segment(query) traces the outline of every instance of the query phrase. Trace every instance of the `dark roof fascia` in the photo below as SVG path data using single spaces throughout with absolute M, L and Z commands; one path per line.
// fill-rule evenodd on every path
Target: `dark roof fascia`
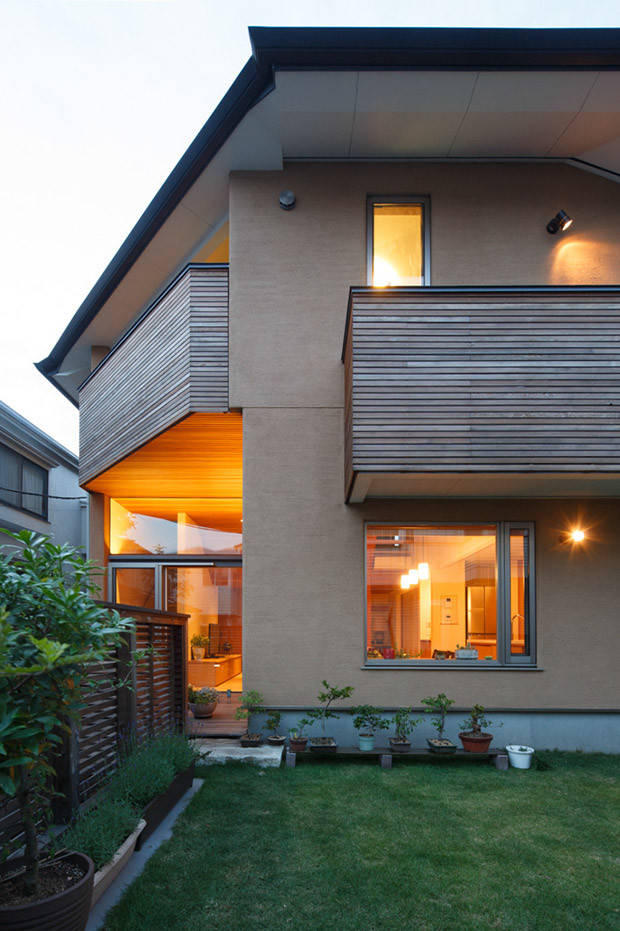
M 598 70 L 620 68 L 620 29 L 501 29 L 309 28 L 249 27 L 253 54 L 216 109 L 190 146 L 75 314 L 49 356 L 35 365 L 73 404 L 77 403 L 54 377 L 66 355 L 91 322 L 153 237 L 243 117 L 272 84 L 274 69 L 323 69 L 431 68 L 442 70 L 463 68 L 515 70 L 564 68 Z
M 259 65 L 268 62 L 270 67 L 330 67 L 367 69 L 386 68 L 435 68 L 440 70 L 465 68 L 510 70 L 535 68 L 539 70 L 566 68 L 574 69 L 601 70 L 620 67 L 620 29 L 513 29 L 435 28 L 421 29 L 399 28 L 304 28 L 250 27 L 253 54 Z

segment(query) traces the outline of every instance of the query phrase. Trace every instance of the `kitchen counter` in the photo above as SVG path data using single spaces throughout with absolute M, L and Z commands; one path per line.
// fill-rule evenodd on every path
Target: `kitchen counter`
M 242 667 L 242 654 L 228 654 L 217 657 L 206 657 L 201 661 L 188 660 L 188 682 L 195 687 L 201 687 L 206 686 L 215 687 L 241 673 Z

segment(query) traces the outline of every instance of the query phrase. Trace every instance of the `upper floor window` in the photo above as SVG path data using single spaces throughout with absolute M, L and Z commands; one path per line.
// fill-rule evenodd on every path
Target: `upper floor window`
M 429 214 L 429 201 L 427 197 L 371 197 L 368 201 L 368 270 L 369 284 L 379 287 L 404 286 L 418 286 L 430 283 L 428 220 Z
M 47 520 L 48 506 L 48 474 L 46 470 L 3 444 L 0 444 L 0 502 L 7 504 Z
M 447 666 L 462 661 L 478 666 L 483 663 L 490 666 L 534 663 L 533 525 L 500 522 L 485 524 L 454 525 L 402 524 L 369 524 L 367 528 L 367 661 L 448 661 Z

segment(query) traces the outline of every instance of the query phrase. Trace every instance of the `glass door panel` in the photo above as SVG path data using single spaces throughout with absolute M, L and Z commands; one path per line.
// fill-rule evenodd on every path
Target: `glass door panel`
M 115 602 L 122 604 L 131 605 L 148 609 L 153 609 L 157 608 L 156 597 L 156 567 L 136 566 L 134 567 L 120 567 L 115 569 Z
M 165 609 L 189 615 L 188 628 L 188 643 L 196 633 L 208 637 L 207 658 L 218 658 L 242 655 L 242 613 L 241 566 L 166 566 L 165 571 Z

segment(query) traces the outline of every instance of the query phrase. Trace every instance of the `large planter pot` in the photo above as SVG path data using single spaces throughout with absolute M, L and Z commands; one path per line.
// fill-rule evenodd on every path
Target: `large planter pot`
M 507 745 L 506 748 L 508 754 L 510 765 L 515 768 L 528 769 L 531 767 L 532 757 L 534 752 L 534 748 L 528 747 L 521 745 Z
M 390 747 L 393 752 L 400 753 L 405 753 L 409 751 L 411 747 L 411 742 L 408 740 L 400 741 L 395 738 L 390 737 L 389 739 Z
M 211 702 L 207 703 L 188 703 L 188 707 L 192 712 L 195 718 L 211 718 L 217 707 L 218 702 Z
M 486 753 L 493 739 L 491 734 L 482 733 L 478 734 L 463 732 L 458 734 L 465 751 L 475 753 Z
M 90 911 L 94 876 L 94 866 L 92 860 L 84 854 L 75 852 L 63 857 L 63 861 L 73 864 L 84 870 L 84 875 L 77 883 L 60 893 L 21 905 L 0 907 L 0 927 L 12 931 L 84 931 Z M 0 878 L 26 862 L 20 857 L 7 862 L 0 866 Z
M 140 850 L 148 838 L 192 785 L 193 781 L 195 764 L 193 762 L 187 770 L 177 775 L 166 791 L 151 801 L 144 809 L 142 816 L 146 824 L 142 831 L 138 836 L 135 849 Z
M 359 734 L 358 739 L 359 749 L 364 752 L 374 751 L 375 735 L 363 735 Z
M 146 821 L 141 819 L 133 833 L 123 843 L 111 860 L 95 873 L 91 905 L 94 906 L 120 874 L 133 854 L 139 836 L 146 825 Z

